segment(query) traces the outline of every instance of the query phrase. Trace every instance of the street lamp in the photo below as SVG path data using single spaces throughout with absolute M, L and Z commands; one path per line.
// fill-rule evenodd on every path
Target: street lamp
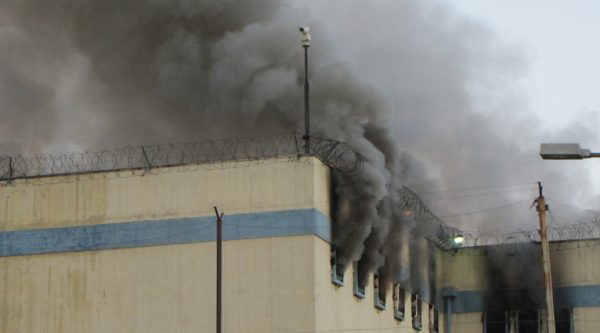
M 590 151 L 590 149 L 582 149 L 578 143 L 542 143 L 540 147 L 540 155 L 543 159 L 558 160 L 579 160 L 579 159 L 600 157 L 600 153 L 595 153 Z
M 459 247 L 463 245 L 465 240 L 464 236 L 462 234 L 458 234 L 458 233 L 454 235 L 453 240 L 454 244 Z

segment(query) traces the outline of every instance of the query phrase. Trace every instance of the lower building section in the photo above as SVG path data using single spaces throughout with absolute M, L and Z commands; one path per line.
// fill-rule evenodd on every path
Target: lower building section
M 215 258 L 216 250 L 214 241 L 72 252 L 66 252 L 0 257 L 1 292 L 4 296 L 0 302 L 0 332 L 212 332 L 215 327 Z M 357 298 L 353 292 L 351 268 L 342 273 L 343 284 L 331 284 L 330 243 L 315 235 L 292 236 L 229 240 L 223 243 L 223 332 L 443 332 L 443 316 L 434 305 L 396 284 L 386 284 L 372 277 L 364 286 L 364 298 Z
M 548 332 L 547 327 L 547 317 L 544 310 L 508 310 L 506 311 L 494 311 L 470 313 L 456 313 L 452 315 L 452 320 L 453 332 L 460 333 L 535 333 Z M 592 308 L 570 308 L 557 310 L 555 314 L 555 319 L 556 333 L 600 332 L 600 307 Z
M 28 256 L 6 257 L 0 259 L 1 291 L 4 296 L 0 302 L 0 332 L 212 332 L 215 327 L 215 242 L 206 243 L 186 244 Z M 299 236 L 224 242 L 223 306 L 224 332 L 282 332 L 292 328 L 298 332 L 314 332 L 313 280 L 314 236 Z

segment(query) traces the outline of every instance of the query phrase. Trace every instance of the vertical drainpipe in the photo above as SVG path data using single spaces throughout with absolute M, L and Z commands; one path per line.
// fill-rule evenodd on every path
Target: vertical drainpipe
M 451 324 L 452 320 L 452 304 L 453 300 L 457 297 L 457 291 L 456 289 L 451 287 L 447 287 L 442 289 L 442 296 L 445 301 L 446 317 L 446 333 L 450 333 L 452 332 L 452 328 Z

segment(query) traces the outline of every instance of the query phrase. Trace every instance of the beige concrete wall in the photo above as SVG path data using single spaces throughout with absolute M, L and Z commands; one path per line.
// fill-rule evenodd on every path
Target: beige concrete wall
M 600 254 L 600 240 L 586 240 L 584 241 L 579 241 L 555 243 L 551 244 L 553 279 L 556 281 L 554 287 L 574 285 L 596 285 L 600 284 Z
M 215 243 L 204 243 L 143 247 L 137 248 L 21 256 L 0 258 L 0 332 L 211 332 L 215 326 Z M 228 215 L 239 213 L 314 208 L 329 216 L 331 187 L 329 168 L 314 158 L 291 159 L 285 158 L 260 161 L 246 161 L 204 166 L 190 166 L 154 169 L 147 171 L 129 171 L 18 180 L 7 186 L 0 187 L 0 230 L 18 230 L 198 216 L 213 216 L 212 206 L 216 205 Z M 317 237 L 309 235 L 234 241 L 224 243 L 224 332 L 314 332 L 314 254 L 316 241 L 326 243 Z
M 551 243 L 551 259 L 553 278 L 555 282 L 554 287 L 585 285 L 600 285 L 600 261 L 596 259 L 600 257 L 600 240 L 578 241 Z M 486 267 L 489 259 L 483 251 L 476 249 L 466 249 L 460 251 L 454 256 L 446 255 L 444 259 L 445 283 L 451 285 L 460 290 L 484 290 L 488 288 Z
M 443 269 L 444 273 L 443 283 L 447 286 L 451 286 L 459 290 L 484 290 L 488 288 L 487 270 L 486 270 L 488 259 L 485 253 L 477 249 L 464 249 L 455 254 L 446 253 L 442 254 Z
M 482 313 L 462 313 L 458 314 L 452 314 L 452 333 L 479 333 L 483 332 Z
M 600 308 L 574 308 L 573 312 L 575 333 L 600 332 Z
M 405 306 L 407 318 L 403 321 L 394 320 L 394 315 L 392 295 L 392 287 L 387 287 L 385 311 L 374 308 L 374 292 L 372 276 L 365 290 L 365 296 L 362 300 L 353 295 L 353 275 L 351 266 L 344 272 L 344 285 L 340 287 L 331 284 L 331 270 L 329 264 L 329 244 L 317 239 L 315 254 L 315 304 L 316 332 L 345 332 L 345 331 L 366 333 L 373 332 L 418 332 L 412 328 L 410 297 L 408 292 Z M 422 326 L 421 332 L 429 332 L 428 304 L 423 301 Z M 439 333 L 444 332 L 444 314 L 439 312 Z
M 307 208 L 316 208 L 329 217 L 330 192 L 329 168 L 313 157 L 298 160 L 294 158 L 283 158 L 260 161 L 246 161 L 224 163 L 216 165 L 200 165 L 152 169 L 148 171 L 129 171 L 15 180 L 12 185 L 0 187 L 0 230 L 13 230 L 109 223 L 115 222 L 213 215 L 212 207 L 216 205 L 228 214 Z
M 0 291 L 3 296 L 0 300 L 0 332 L 107 332 L 212 332 L 215 326 L 215 243 L 200 243 L 127 249 L 12 257 L 0 259 Z M 301 236 L 224 242 L 224 299 L 223 303 L 224 332 L 314 332 L 314 243 L 323 241 L 314 236 Z

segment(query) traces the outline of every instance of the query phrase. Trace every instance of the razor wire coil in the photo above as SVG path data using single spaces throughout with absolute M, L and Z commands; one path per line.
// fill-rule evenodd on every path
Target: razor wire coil
M 136 146 L 129 146 L 107 150 L 52 154 L 42 154 L 31 156 L 16 155 L 16 156 L 0 155 L 0 181 L 10 181 L 18 179 L 52 176 L 128 170 L 176 166 L 246 160 L 250 161 L 292 156 L 304 156 L 302 135 L 290 134 L 258 137 L 200 141 L 175 144 L 159 144 Z M 346 143 L 322 137 L 311 137 L 311 154 L 345 175 L 352 175 L 360 172 L 364 158 Z

